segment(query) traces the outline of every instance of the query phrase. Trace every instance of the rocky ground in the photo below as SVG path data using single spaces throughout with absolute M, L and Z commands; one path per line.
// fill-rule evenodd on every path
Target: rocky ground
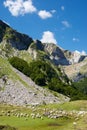
M 42 104 L 55 103 L 59 103 L 69 101 L 69 98 L 66 97 L 60 94 L 56 94 L 56 95 L 49 91 L 48 89 L 44 88 L 41 87 L 37 85 L 29 78 L 17 70 L 15 69 L 13 69 L 21 79 L 24 83 L 23 83 L 18 80 L 16 81 L 11 80 L 13 79 L 6 79 L 6 82 L 2 77 L 0 80 L 0 103 L 5 103 L 13 105 L 27 105 L 34 104 L 32 105 Z M 28 85 L 24 85 L 25 82 Z

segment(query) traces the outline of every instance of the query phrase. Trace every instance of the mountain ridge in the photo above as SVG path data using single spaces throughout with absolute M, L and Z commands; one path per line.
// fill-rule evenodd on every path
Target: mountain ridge
M 4 32 L 3 29 L 0 28 L 0 31 L 4 34 L 0 35 L 3 37 L 1 38 L 0 39 L 1 42 L 5 42 L 5 41 L 9 43 L 10 45 L 11 43 L 11 46 L 19 50 L 28 50 L 28 51 L 31 55 L 31 51 L 33 54 L 33 50 L 35 54 L 35 50 L 39 50 L 46 53 L 51 61 L 55 64 L 57 65 L 61 64 L 62 65 L 68 65 L 80 62 L 84 60 L 87 55 L 83 55 L 79 53 L 75 52 L 71 52 L 67 50 L 65 50 L 60 47 L 59 46 L 52 43 L 42 43 L 41 41 L 37 40 L 33 40 L 32 38 L 25 34 L 22 34 L 14 30 L 8 25 L 2 21 L 0 19 L 0 27 L 5 26 L 4 28 Z

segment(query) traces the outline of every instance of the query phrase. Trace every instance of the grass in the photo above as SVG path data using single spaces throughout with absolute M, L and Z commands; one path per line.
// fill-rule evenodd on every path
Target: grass
M 11 76 L 12 72 L 11 68 L 9 64 L 6 59 L 5 59 L 1 57 L 0 58 L 0 77 L 4 76 L 2 75 L 7 75 Z
M 37 106 L 33 108 L 31 105 L 29 108 L 23 107 L 19 107 L 15 106 L 7 105 L 0 104 L 0 115 L 1 115 L 2 111 L 5 112 L 3 113 L 13 110 L 17 111 L 15 112 L 18 113 L 25 113 L 29 114 L 29 117 L 28 118 L 24 117 L 19 117 L 19 118 L 13 115 L 9 116 L 3 115 L 1 116 L 0 117 L 0 125 L 9 125 L 9 126 L 17 128 L 17 130 L 87 130 L 87 114 L 84 114 L 86 115 L 80 117 L 76 122 L 75 118 L 76 117 L 61 117 L 56 119 L 52 119 L 44 116 L 43 119 L 38 118 L 32 119 L 30 115 L 33 111 L 35 109 L 36 109 L 35 113 L 40 113 L 40 114 L 42 113 L 44 108 L 46 109 L 53 110 L 57 110 L 62 108 L 63 110 L 70 111 L 77 110 L 75 111 L 80 111 L 84 110 L 87 111 L 87 101 L 76 101 L 74 102 L 75 101 L 67 103 L 61 104 L 54 104 L 41 106 Z M 75 127 L 73 124 L 73 122 L 75 122 L 77 123 Z
M 12 67 L 8 61 L 7 59 L 0 57 L 0 78 L 5 75 L 10 79 L 12 79 L 12 81 L 16 82 L 18 79 L 24 86 L 28 87 L 27 83 L 22 80 L 17 74 L 16 71 L 15 73 Z
M 0 130 L 16 130 L 16 128 L 6 125 L 0 125 Z
M 45 130 L 43 129 L 50 130 L 58 130 L 56 129 L 61 130 L 62 127 L 62 130 L 63 130 L 66 125 L 68 125 L 68 122 L 73 122 L 71 121 L 73 120 L 70 121 L 68 118 L 67 120 L 63 118 L 61 119 L 52 119 L 44 118 L 44 120 L 38 119 L 34 119 L 30 118 L 26 121 L 24 117 L 20 118 L 14 117 L 10 116 L 12 117 L 2 116 L 4 117 L 0 117 L 0 125 L 6 125 L 7 124 L 11 126 L 12 127 L 18 128 L 18 130 Z
M 59 110 L 64 110 L 68 111 L 77 110 L 78 111 L 83 110 L 87 110 L 87 100 L 83 101 L 83 100 L 78 101 L 80 100 L 76 101 L 68 102 L 65 103 L 59 104 L 50 104 L 45 107 L 50 108 L 55 108 Z M 42 107 L 43 107 L 43 106 L 42 105 Z

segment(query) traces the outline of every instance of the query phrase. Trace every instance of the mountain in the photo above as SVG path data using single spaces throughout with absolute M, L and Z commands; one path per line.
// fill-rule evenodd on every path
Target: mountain
M 13 29 L 8 25 L 2 21 L 0 19 L 0 42 L 1 44 L 5 44 L 7 43 L 11 45 L 13 47 L 19 50 L 28 50 L 28 51 L 30 54 L 34 59 L 38 57 L 39 55 L 39 53 L 41 53 L 43 58 L 47 58 L 48 59 L 53 63 L 56 65 L 68 65 L 80 62 L 84 60 L 87 56 L 85 55 L 80 54 L 77 52 L 71 52 L 67 50 L 65 50 L 58 46 L 52 43 L 48 44 L 50 43 L 41 43 L 41 41 L 37 40 L 34 41 L 32 38 L 27 35 L 23 34 L 20 33 Z
M 32 38 L 31 38 L 28 36 L 24 34 L 22 34 L 20 33 L 15 30 L 14 30 L 8 25 L 2 21 L 0 19 L 0 42 L 6 42 L 11 44 L 12 46 L 13 47 L 14 47 L 19 50 L 27 50 L 31 42 L 33 41 Z
M 70 69 L 68 68 L 77 64 L 80 65 L 82 62 L 85 66 L 86 56 L 76 52 L 71 52 L 67 50 L 65 50 L 60 47 L 59 46 L 52 43 L 42 43 L 41 41 L 37 40 L 33 40 L 32 38 L 25 34 L 20 33 L 13 29 L 8 25 L 2 21 L 0 19 L 0 102 L 2 103 L 6 103 L 16 105 L 20 105 L 39 104 L 56 103 L 65 102 L 71 100 L 82 99 L 86 99 L 87 95 L 80 91 L 80 88 L 78 91 L 78 87 L 74 86 L 71 80 L 73 79 L 72 75 L 70 79 L 68 71 Z M 77 74 L 78 74 L 76 70 L 74 75 L 73 73 L 73 77 Z

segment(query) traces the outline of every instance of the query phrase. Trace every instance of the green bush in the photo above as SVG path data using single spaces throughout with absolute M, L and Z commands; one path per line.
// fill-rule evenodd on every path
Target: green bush
M 38 74 L 34 80 L 36 84 L 37 84 L 41 86 L 45 86 L 46 85 L 45 81 L 46 83 L 45 79 L 45 75 L 40 73 L 41 74 Z
M 56 77 L 57 77 L 57 75 L 55 71 L 51 66 L 50 64 L 45 62 L 46 61 L 37 60 L 39 61 L 34 61 L 29 64 L 30 70 L 30 77 L 34 80 L 36 84 L 43 86 L 47 85 L 48 83 L 49 81 L 50 83 L 51 78 Z
M 51 65 L 45 62 L 40 60 L 36 61 L 34 61 L 29 64 L 25 61 L 17 57 L 13 57 L 9 59 L 9 61 L 13 67 L 14 67 L 26 75 L 30 77 L 31 77 L 32 80 L 35 81 L 36 84 L 43 86 L 47 85 L 53 77 L 59 78 L 58 77 L 58 76 L 55 71 L 51 66 Z
M 13 57 L 9 59 L 10 64 L 17 69 L 28 76 L 29 76 L 29 66 L 27 62 L 17 57 Z

